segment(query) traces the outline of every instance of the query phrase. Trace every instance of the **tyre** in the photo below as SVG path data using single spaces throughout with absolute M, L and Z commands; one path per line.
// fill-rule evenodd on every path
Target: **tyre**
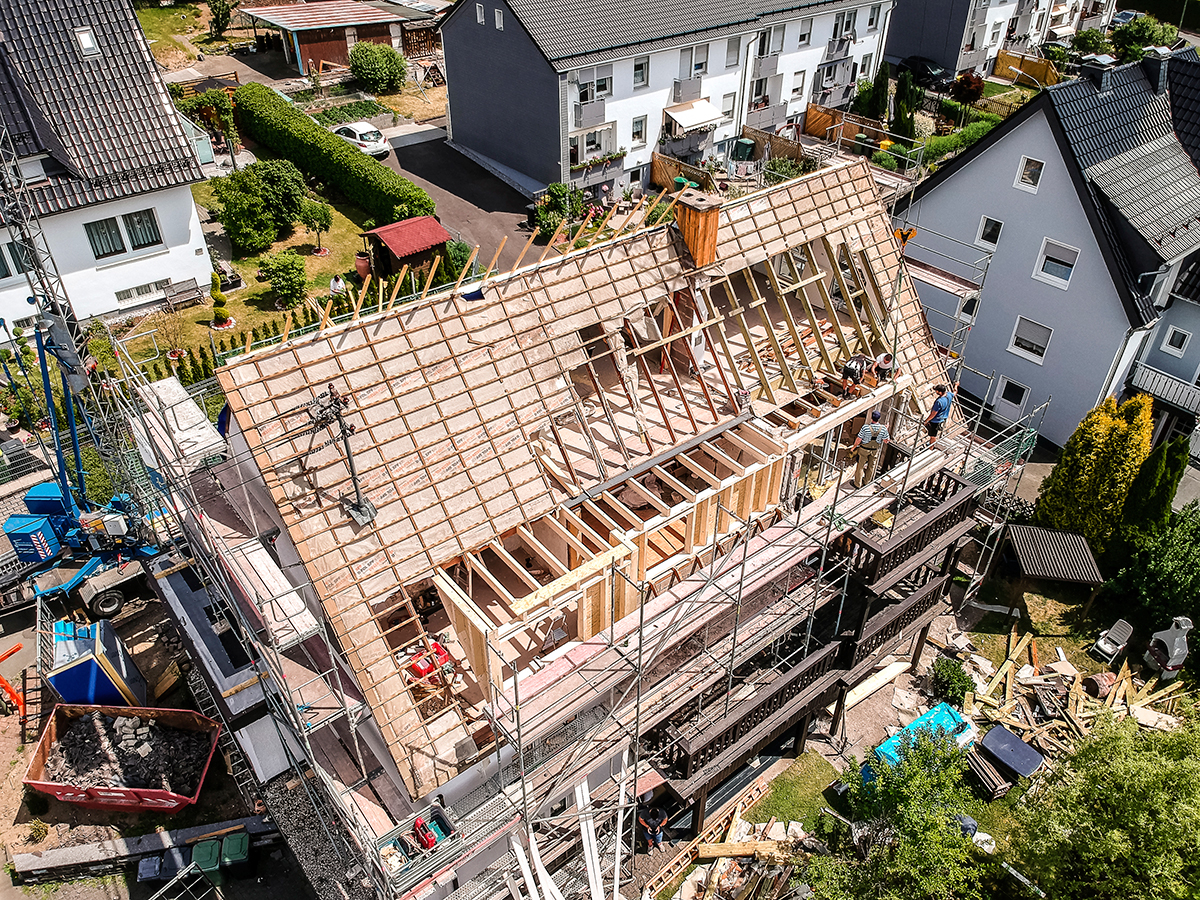
M 103 591 L 90 601 L 89 609 L 95 619 L 110 619 L 119 614 L 125 603 L 125 596 L 121 590 L 113 588 Z

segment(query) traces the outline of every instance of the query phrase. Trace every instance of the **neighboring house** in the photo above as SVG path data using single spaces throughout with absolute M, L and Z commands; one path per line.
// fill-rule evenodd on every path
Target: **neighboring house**
M 583 0 L 566 13 L 549 0 L 466 0 L 457 4 L 442 23 L 449 102 L 449 128 L 453 145 L 530 196 L 552 182 L 570 182 L 585 188 L 618 190 L 646 184 L 654 149 L 693 163 L 724 154 L 746 125 L 768 131 L 802 120 L 809 102 L 838 107 L 851 101 L 859 73 L 873 75 L 880 60 L 892 0 L 800 4 L 761 0 L 740 4 L 708 2 L 688 4 L 670 0 Z
M 1193 414 L 1200 408 L 1200 344 L 1191 338 L 1200 333 L 1200 178 L 1200 60 L 1192 48 L 1173 56 L 1161 47 L 1141 62 L 1113 67 L 1110 58 L 1084 60 L 1083 77 L 1048 88 L 980 142 L 925 181 L 897 211 L 898 219 L 917 227 L 922 247 L 908 250 L 925 308 L 953 313 L 960 304 L 973 322 L 964 358 L 969 368 L 996 375 L 992 383 L 967 371 L 963 388 L 984 398 L 998 416 L 1011 420 L 1053 395 L 1041 434 L 1061 446 L 1087 411 L 1108 394 L 1122 394 L 1127 382 L 1158 397 L 1158 431 L 1190 432 Z M 950 237 L 991 258 L 979 298 L 965 303 L 937 283 L 939 267 L 961 277 L 966 270 L 929 251 L 938 249 L 961 260 L 962 250 Z
M 399 50 L 404 46 L 403 25 L 408 17 L 351 0 L 325 0 L 325 2 L 253 7 L 242 10 L 256 26 L 261 25 L 277 29 L 281 36 L 286 61 L 296 66 L 300 74 L 307 74 L 312 67 L 320 68 L 322 64 L 348 65 L 350 48 L 358 41 L 385 44 Z
M 1068 3 L 1057 3 L 1052 0 L 898 0 L 888 32 L 886 55 L 889 61 L 896 62 L 911 55 L 929 58 L 955 73 L 974 71 L 984 75 L 992 74 L 1000 50 L 1029 51 L 1048 41 L 1068 41 L 1078 31 L 1106 27 L 1115 12 L 1117 0 L 1072 0 Z
M 0 5 L 0 121 L 7 128 L 51 252 L 78 317 L 84 318 L 160 299 L 167 284 L 194 279 L 206 287 L 212 270 L 189 185 L 202 177 L 191 138 L 170 99 L 128 0 L 60 0 L 51 17 L 40 0 L 8 0 Z M 0 316 L 20 326 L 31 316 L 28 261 L 5 229 L 0 234 Z
M 432 216 L 421 216 L 380 227 L 365 233 L 374 254 L 373 270 L 386 276 L 397 274 L 405 269 L 415 277 L 419 274 L 424 278 L 436 257 L 445 257 L 447 244 L 451 239 L 449 232 Z

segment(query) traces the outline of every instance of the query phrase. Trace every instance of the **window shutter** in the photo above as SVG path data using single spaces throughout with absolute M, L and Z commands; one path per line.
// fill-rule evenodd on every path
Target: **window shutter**
M 1019 316 L 1015 335 L 1015 338 L 1043 348 L 1047 347 L 1053 329 Z

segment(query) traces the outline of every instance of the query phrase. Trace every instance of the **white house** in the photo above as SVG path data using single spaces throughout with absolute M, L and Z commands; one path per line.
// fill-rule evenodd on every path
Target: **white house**
M 142 305 L 162 297 L 166 284 L 194 279 L 205 289 L 212 269 L 189 185 L 202 179 L 196 155 L 171 101 L 128 0 L 64 0 L 55 4 L 55 16 L 45 16 L 45 4 L 31 0 L 10 0 L 0 6 L 0 123 L 6 128 L 19 160 L 19 171 L 29 189 L 48 244 L 77 316 L 83 318 Z M 0 232 L 0 316 L 19 326 L 31 315 L 28 264 L 8 229 Z
M 551 182 L 568 181 L 582 187 L 613 190 L 645 183 L 654 149 L 693 163 L 726 153 L 745 125 L 769 131 L 802 121 L 808 102 L 840 107 L 852 99 L 859 76 L 871 78 L 880 62 L 892 0 L 799 4 L 760 0 L 745 4 L 682 4 L 666 0 L 584 0 L 566 13 L 547 0 L 488 0 L 459 3 L 442 24 L 447 74 L 451 139 L 456 147 L 529 194 Z

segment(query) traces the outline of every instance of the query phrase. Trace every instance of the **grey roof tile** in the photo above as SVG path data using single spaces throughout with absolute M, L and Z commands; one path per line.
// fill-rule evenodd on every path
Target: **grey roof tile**
M 3 0 L 0 4 L 0 110 L 13 132 L 19 155 L 46 151 L 59 165 L 46 166 L 48 180 L 30 187 L 40 214 L 48 214 L 201 180 L 201 173 L 191 144 L 184 132 L 128 0 Z M 74 29 L 90 26 L 101 53 L 85 57 L 79 50 Z

